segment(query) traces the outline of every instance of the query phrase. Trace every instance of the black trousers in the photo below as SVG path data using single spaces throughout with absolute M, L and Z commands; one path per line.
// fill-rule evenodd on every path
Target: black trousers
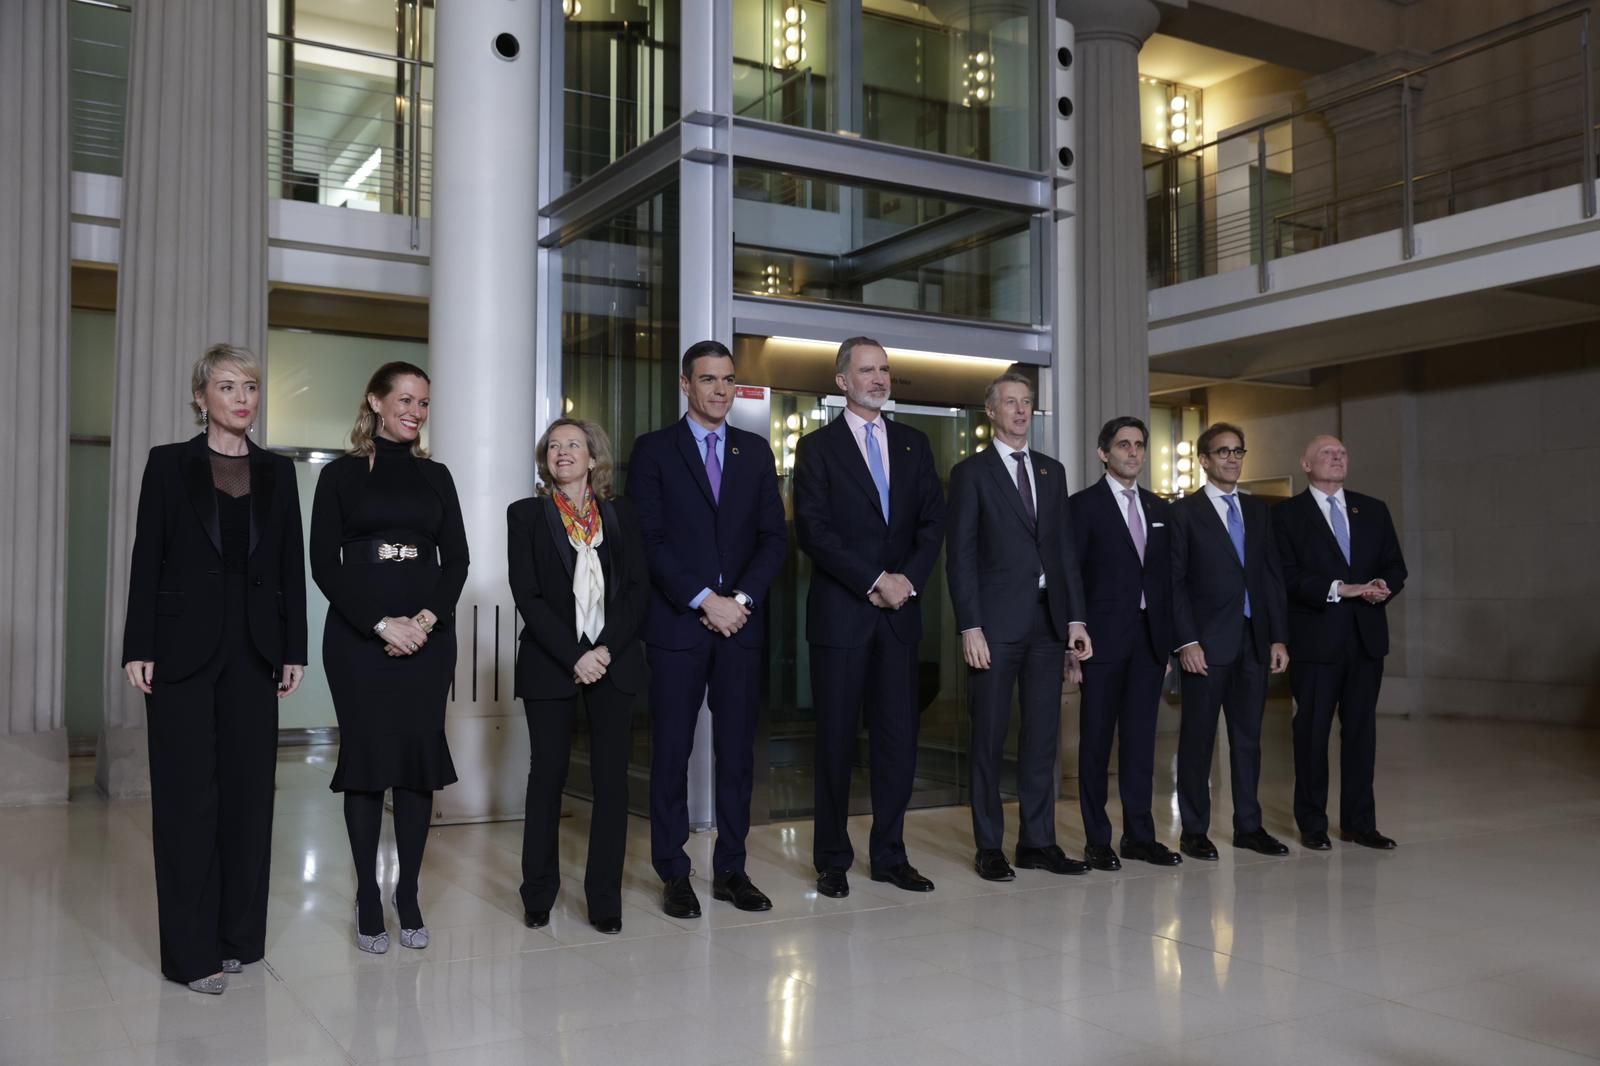
M 690 833 L 687 799 L 687 770 L 702 700 L 708 703 L 712 717 L 717 837 L 713 851 L 713 874 L 744 872 L 753 780 L 754 741 L 759 711 L 762 650 L 707 632 L 707 639 L 695 648 L 680 650 L 649 646 L 652 749 L 650 790 L 652 863 L 660 878 L 667 880 L 688 875 L 692 864 L 684 848 Z
M 1020 801 L 1018 847 L 1039 848 L 1055 844 L 1055 767 L 1058 750 L 1065 647 L 1065 639 L 1056 635 L 1042 596 L 1032 608 L 1031 630 L 1026 640 L 1007 643 L 990 642 L 991 667 L 987 670 L 968 670 L 968 699 L 972 722 L 970 787 L 974 838 L 979 850 L 1000 849 L 1004 836 L 1004 813 L 1000 793 L 1000 777 L 1013 688 L 1019 688 L 1020 722 L 1017 758 L 1017 788 Z
M 1155 830 L 1151 813 L 1156 725 L 1166 661 L 1143 645 L 1118 662 L 1101 662 L 1097 655 L 1083 664 L 1079 749 L 1079 799 L 1088 845 L 1110 846 L 1112 825 L 1106 814 L 1109 758 L 1114 737 L 1118 739 L 1119 791 L 1123 814 L 1123 835 L 1132 841 L 1147 842 L 1154 840 Z
M 1182 707 L 1178 754 L 1177 787 L 1183 834 L 1208 834 L 1211 814 L 1210 780 L 1219 708 L 1226 718 L 1228 732 L 1234 832 L 1245 833 L 1261 829 L 1262 817 L 1257 795 L 1260 772 L 1260 743 L 1269 665 L 1260 659 L 1252 629 L 1243 617 L 1239 656 L 1231 664 L 1208 663 L 1208 675 L 1182 674 Z
M 854 855 L 847 828 L 851 779 L 863 706 L 869 738 L 869 764 L 873 820 L 869 841 L 869 856 L 872 869 L 888 869 L 907 861 L 903 838 L 905 814 L 912 793 L 917 753 L 918 714 L 917 681 L 918 648 L 897 638 L 886 613 L 881 611 L 866 642 L 852 647 L 811 646 L 811 681 L 816 714 L 816 758 L 814 862 L 818 871 L 850 868 Z
M 265 947 L 279 707 L 273 668 L 261 658 L 250 638 L 244 612 L 245 588 L 243 575 L 226 576 L 224 634 L 213 660 L 193 675 L 175 683 L 164 682 L 158 661 L 147 709 L 154 862 L 157 892 L 161 967 L 164 977 L 185 983 L 219 972 L 224 957 L 250 963 L 263 958 Z
M 1335 713 L 1339 716 L 1341 743 L 1340 827 L 1349 833 L 1377 830 L 1373 787 L 1376 735 L 1376 707 L 1383 674 L 1383 660 L 1368 657 L 1353 639 L 1341 663 L 1290 663 L 1290 685 L 1297 705 L 1292 723 L 1295 767 L 1294 812 L 1301 833 L 1328 831 L 1329 822 L 1326 810 L 1329 786 L 1328 745 Z
M 619 917 L 627 826 L 628 764 L 631 748 L 631 714 L 634 695 L 620 691 L 607 677 L 581 690 L 590 732 L 590 772 L 593 800 L 584 886 L 590 920 Z M 562 796 L 567 777 L 579 695 L 568 699 L 524 700 L 530 740 L 530 767 L 527 787 L 522 861 L 521 897 L 526 911 L 550 911 L 560 887 L 558 848 Z

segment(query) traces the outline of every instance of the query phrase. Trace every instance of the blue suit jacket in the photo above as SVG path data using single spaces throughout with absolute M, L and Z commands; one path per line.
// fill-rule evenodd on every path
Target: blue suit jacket
M 647 643 L 668 650 L 688 649 L 718 637 L 704 626 L 690 602 L 704 587 L 727 594 L 736 588 L 754 599 L 756 606 L 750 622 L 731 639 L 748 646 L 760 646 L 763 634 L 763 607 L 771 584 L 784 562 L 787 551 L 786 520 L 769 444 L 757 435 L 726 425 L 725 454 L 719 502 L 713 499 L 702 455 L 684 418 L 670 426 L 640 436 L 634 446 L 627 479 L 627 496 L 636 510 L 653 590 L 643 634 Z
M 1102 478 L 1070 497 L 1071 516 L 1087 606 L 1086 624 L 1094 647 L 1094 662 L 1122 662 L 1147 643 L 1154 657 L 1164 662 L 1172 651 L 1171 522 L 1168 503 L 1146 489 L 1138 489 L 1146 526 L 1146 551 L 1142 565 L 1126 523 L 1124 504 Z M 1147 605 L 1142 621 L 1139 606 L 1141 594 Z

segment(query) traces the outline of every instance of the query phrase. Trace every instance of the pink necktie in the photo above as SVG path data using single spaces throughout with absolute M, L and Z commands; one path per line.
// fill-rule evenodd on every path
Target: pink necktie
M 1136 505 L 1137 493 L 1135 489 L 1125 489 L 1121 492 L 1126 498 L 1126 520 L 1137 552 L 1142 562 L 1144 561 L 1146 545 L 1146 533 Z

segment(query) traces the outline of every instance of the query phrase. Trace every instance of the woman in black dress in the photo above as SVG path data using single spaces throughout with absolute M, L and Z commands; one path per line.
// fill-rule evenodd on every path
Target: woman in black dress
M 468 548 L 456 490 L 446 467 L 429 459 L 418 438 L 428 416 L 430 380 L 424 371 L 409 363 L 391 362 L 379 368 L 370 380 L 352 432 L 350 453 L 328 464 L 320 476 L 314 500 L 310 546 L 312 576 L 331 604 L 324 631 L 323 658 L 340 730 L 340 751 L 331 789 L 341 793 L 357 876 L 356 943 L 361 950 L 382 954 L 389 946 L 376 868 L 385 790 L 392 790 L 399 871 L 392 897 L 403 947 L 425 948 L 429 939 L 418 900 L 418 878 L 431 816 L 433 791 L 457 781 L 444 733 L 445 709 L 457 658 L 452 616 L 468 571 Z
M 123 655 L 127 682 L 146 696 L 153 838 L 162 973 L 196 991 L 220 995 L 230 974 L 263 957 L 265 944 L 279 701 L 300 685 L 307 656 L 303 537 L 294 464 L 250 442 L 259 400 L 260 365 L 246 349 L 217 344 L 195 364 L 191 396 L 202 432 L 188 441 L 152 448 L 143 476 L 132 552 Z
M 580 694 L 588 716 L 593 800 L 585 889 L 590 922 L 603 934 L 621 931 L 621 888 L 627 820 L 627 766 L 631 743 L 632 704 L 647 679 L 640 629 L 650 594 L 639 527 L 630 507 L 611 497 L 612 457 L 605 431 L 593 423 L 560 418 L 547 430 L 536 449 L 543 495 L 514 502 L 508 509 L 509 579 L 517 608 L 525 622 L 516 668 L 516 695 L 524 700 L 531 750 L 522 856 L 524 920 L 532 928 L 546 925 L 559 887 L 558 825 Z

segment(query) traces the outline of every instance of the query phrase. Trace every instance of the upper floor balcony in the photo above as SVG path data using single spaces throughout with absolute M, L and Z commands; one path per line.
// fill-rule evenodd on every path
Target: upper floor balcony
M 1600 318 L 1600 222 L 1596 218 L 1596 113 L 1589 4 L 1576 0 L 1433 54 L 1378 57 L 1308 81 L 1304 107 L 1230 130 L 1192 148 L 1172 151 L 1146 166 L 1150 343 L 1153 391 L 1176 390 L 1226 380 L 1297 381 L 1309 368 Z

